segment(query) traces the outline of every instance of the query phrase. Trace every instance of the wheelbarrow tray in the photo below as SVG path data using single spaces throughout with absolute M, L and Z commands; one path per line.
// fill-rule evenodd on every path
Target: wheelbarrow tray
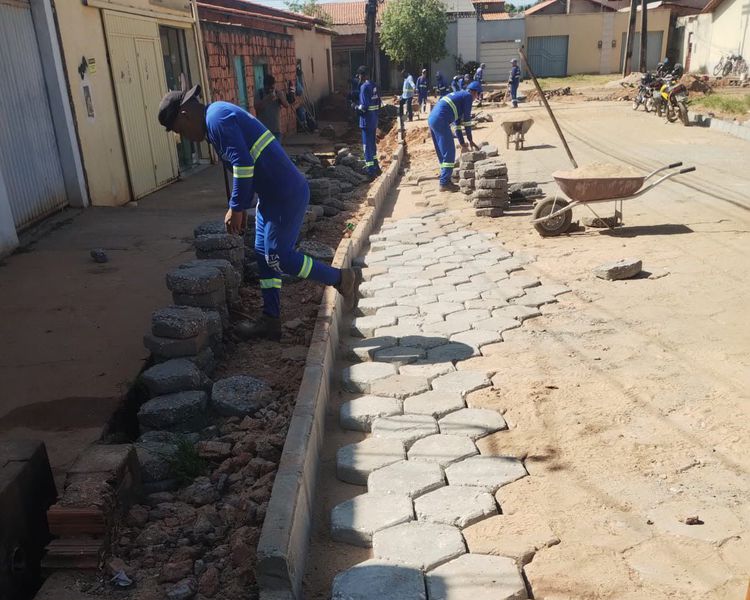
M 525 119 L 511 120 L 501 122 L 501 125 L 507 136 L 516 133 L 526 134 L 534 123 L 533 118 L 529 118 Z
M 572 176 L 573 171 L 557 171 L 551 174 L 563 193 L 573 200 L 580 202 L 590 202 L 610 200 L 632 196 L 640 190 L 644 183 L 646 176 L 608 177 L 585 178 Z

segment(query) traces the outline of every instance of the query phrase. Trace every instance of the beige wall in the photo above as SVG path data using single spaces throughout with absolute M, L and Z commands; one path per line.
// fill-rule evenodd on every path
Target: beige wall
M 687 56 L 687 42 L 692 41 L 692 49 L 690 63 L 690 71 L 704 70 L 710 74 L 723 55 L 740 53 L 748 61 L 750 53 L 750 14 L 742 14 L 742 5 L 746 4 L 746 0 L 726 0 L 712 13 L 680 18 L 679 22 L 685 24 L 684 44 L 683 57 Z
M 183 11 L 156 8 L 146 0 L 109 1 L 99 0 L 96 7 L 83 5 L 81 0 L 57 0 L 55 4 L 62 47 L 70 88 L 75 120 L 79 135 L 83 161 L 92 205 L 102 206 L 119 206 L 132 200 L 126 161 L 123 148 L 111 74 L 109 66 L 100 6 L 117 9 L 127 5 L 127 12 L 157 18 L 160 24 L 190 27 L 190 23 L 176 20 L 190 15 Z M 86 73 L 84 80 L 79 76 L 78 68 L 83 56 L 96 61 L 96 73 Z M 93 119 L 88 117 L 81 82 L 89 84 L 95 115 Z M 192 56 L 191 69 L 196 62 Z
M 568 75 L 581 74 L 604 74 L 619 72 L 622 34 L 627 30 L 629 15 L 625 13 L 602 12 L 586 14 L 526 16 L 526 37 L 564 35 L 568 35 L 568 54 L 567 71 Z M 663 31 L 661 55 L 665 55 L 669 28 L 670 13 L 669 9 L 655 9 L 648 12 L 648 31 Z M 640 18 L 637 18 L 636 31 L 640 31 Z M 601 39 L 603 48 L 599 50 L 598 43 Z M 617 43 L 614 49 L 611 45 L 613 39 Z
M 289 28 L 288 30 L 294 37 L 296 58 L 301 60 L 306 86 L 306 93 L 313 103 L 330 94 L 328 75 L 330 67 L 331 77 L 333 77 L 332 64 L 327 64 L 328 61 L 332 61 L 331 44 L 331 35 L 311 30 Z M 311 57 L 314 64 L 314 73 L 311 64 Z M 329 51 L 327 56 L 326 49 Z

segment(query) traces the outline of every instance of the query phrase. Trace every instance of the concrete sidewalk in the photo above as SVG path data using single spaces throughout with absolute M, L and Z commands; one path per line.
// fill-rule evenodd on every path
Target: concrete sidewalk
M 58 481 L 82 447 L 98 438 L 103 426 L 148 355 L 141 342 L 153 309 L 172 303 L 163 279 L 167 270 L 192 256 L 193 227 L 206 219 L 222 219 L 226 204 L 223 179 L 219 167 L 210 167 L 139 201 L 119 208 L 91 208 L 84 211 L 67 210 L 46 224 L 48 232 L 0 263 L 0 340 L 0 379 L 3 393 L 0 397 L 0 440 L 27 437 L 45 441 L 53 471 Z M 110 262 L 96 265 L 88 254 L 92 248 L 105 248 Z

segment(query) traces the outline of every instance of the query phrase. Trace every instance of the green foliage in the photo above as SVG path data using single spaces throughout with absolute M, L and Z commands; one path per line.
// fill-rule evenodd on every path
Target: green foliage
M 180 437 L 177 444 L 177 449 L 170 461 L 170 468 L 172 473 L 177 480 L 182 485 L 192 482 L 195 478 L 204 474 L 207 467 L 205 462 L 199 455 L 194 445 L 186 437 Z
M 330 25 L 332 22 L 332 18 L 319 3 L 318 0 L 288 0 L 286 3 L 287 7 L 290 11 L 303 14 L 317 18 Z
M 387 4 L 382 16 L 382 23 L 380 35 L 380 42 L 383 49 L 390 58 L 398 63 L 421 64 L 438 60 L 446 55 L 445 42 L 447 27 L 447 18 L 444 6 L 440 0 L 398 0 Z
M 722 94 L 711 94 L 691 101 L 691 105 L 709 110 L 731 115 L 744 115 L 750 112 L 750 95 Z

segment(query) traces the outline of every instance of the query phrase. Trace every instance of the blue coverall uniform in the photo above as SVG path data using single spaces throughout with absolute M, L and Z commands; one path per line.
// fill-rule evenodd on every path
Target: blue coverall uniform
M 227 169 L 232 168 L 233 184 L 229 206 L 233 211 L 249 210 L 255 192 L 259 198 L 256 213 L 255 253 L 257 258 L 263 302 L 263 312 L 277 319 L 280 315 L 281 273 L 309 279 L 328 285 L 338 285 L 341 279 L 340 271 L 299 252 L 295 248 L 310 196 L 309 187 L 305 178 L 285 153 L 281 145 L 260 121 L 240 107 L 227 102 L 218 101 L 208 105 L 205 116 L 208 141 L 213 145 Z
M 517 98 L 517 91 L 520 83 L 521 73 L 520 67 L 517 65 L 513 65 L 510 72 L 509 77 L 509 84 L 512 102 L 513 107 L 517 107 L 518 103 Z
M 465 144 L 461 130 L 465 127 L 468 140 L 473 143 L 471 128 L 473 124 L 471 120 L 471 112 L 473 99 L 470 91 L 463 90 L 451 93 L 439 100 L 432 110 L 428 119 L 428 123 L 440 165 L 440 185 L 447 185 L 450 181 L 455 162 L 455 145 L 451 128 L 451 123 L 455 124 L 456 135 L 461 145 Z
M 438 93 L 440 97 L 444 96 L 448 93 L 449 89 L 447 84 L 442 74 L 443 73 L 438 72 L 436 76 L 436 82 Z
M 452 79 L 451 86 L 451 91 L 454 92 L 461 91 L 463 88 L 463 78 L 461 75 L 457 75 Z
M 425 110 L 428 97 L 429 87 L 429 78 L 425 75 L 421 75 L 417 80 L 418 102 L 420 107 L 420 111 L 424 106 Z
M 378 163 L 376 145 L 376 133 L 378 122 L 378 113 L 381 103 L 376 86 L 371 81 L 367 80 L 360 87 L 358 111 L 360 115 L 359 120 L 359 125 L 362 131 L 363 147 L 367 172 L 372 175 L 377 175 L 380 169 Z

